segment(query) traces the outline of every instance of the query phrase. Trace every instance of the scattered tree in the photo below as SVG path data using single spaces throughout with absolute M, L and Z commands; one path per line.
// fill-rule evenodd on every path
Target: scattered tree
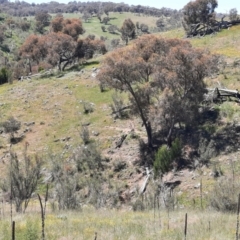
M 117 32 L 119 30 L 117 26 L 115 25 L 110 25 L 107 29 L 109 33 L 114 34 L 116 34 L 116 30 Z
M 91 17 L 91 14 L 90 13 L 85 11 L 83 14 L 82 19 L 86 22 L 88 22 Z
M 142 24 L 141 23 L 140 28 L 143 33 L 150 33 L 148 32 L 149 28 L 148 25 L 144 24 Z
M 123 24 L 120 31 L 121 31 L 122 35 L 122 39 L 126 42 L 126 46 L 128 44 L 128 40 L 130 39 L 134 39 L 136 36 L 135 28 L 136 30 L 136 28 L 134 24 L 131 19 L 126 19 Z
M 107 25 L 110 20 L 110 18 L 109 17 L 105 17 L 102 19 L 102 23 L 106 25 Z
M 51 18 L 51 15 L 46 11 L 40 11 L 38 12 L 37 12 L 35 16 L 36 24 L 36 31 L 40 33 L 43 33 L 44 31 L 44 27 L 49 26 Z
M 163 30 L 165 26 L 165 22 L 163 17 L 159 18 L 156 22 L 156 26 L 160 29 L 158 30 Z
M 230 21 L 234 21 L 238 20 L 238 12 L 236 8 L 234 8 L 230 10 L 229 13 L 229 17 Z
M 64 19 L 62 15 L 58 15 L 52 20 L 51 25 L 53 32 L 58 33 L 56 32 L 61 32 L 70 36 L 76 41 L 77 40 L 79 35 L 84 33 L 84 31 L 81 20 L 76 18 L 68 19 Z
M 64 18 L 62 14 L 57 14 L 59 15 L 55 15 L 57 16 L 53 18 L 51 22 L 51 27 L 54 33 L 55 32 L 61 32 L 63 28 L 63 24 Z

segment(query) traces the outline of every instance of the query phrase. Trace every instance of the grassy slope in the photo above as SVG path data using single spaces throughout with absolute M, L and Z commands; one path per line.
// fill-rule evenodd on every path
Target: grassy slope
M 90 22 L 84 22 L 83 20 L 83 27 L 84 27 L 86 31 L 84 35 L 83 34 L 84 37 L 88 35 L 89 34 L 93 34 L 98 38 L 102 36 L 107 38 L 110 39 L 116 38 L 120 38 L 120 34 L 111 34 L 107 32 L 103 32 L 101 28 L 101 26 L 105 26 L 107 29 L 109 25 L 115 25 L 120 28 L 121 28 L 122 25 L 125 19 L 130 18 L 136 25 L 136 22 L 143 23 L 147 24 L 150 28 L 156 27 L 156 22 L 158 18 L 149 16 L 138 16 L 132 13 L 122 13 L 124 14 L 114 13 L 110 12 L 109 15 L 110 20 L 107 25 L 101 24 L 98 19 L 97 17 L 93 17 L 88 21 Z M 81 14 L 64 14 L 65 19 L 66 18 L 73 18 L 71 17 L 77 18 L 81 18 Z M 103 15 L 102 18 L 105 16 L 107 15 Z
M 23 123 L 35 121 L 35 125 L 31 126 L 31 131 L 26 134 L 26 141 L 30 142 L 29 151 L 36 152 L 61 151 L 66 146 L 66 142 L 60 139 L 70 136 L 71 138 L 68 143 L 71 147 L 66 150 L 69 154 L 72 148 L 81 141 L 77 130 L 83 122 L 90 122 L 90 130 L 100 132 L 100 145 L 103 149 L 112 145 L 112 136 L 118 136 L 130 122 L 124 121 L 118 121 L 114 122 L 110 115 L 109 105 L 111 101 L 111 91 L 100 93 L 97 83 L 91 76 L 93 67 L 98 65 L 91 65 L 86 68 L 84 73 L 71 72 L 60 78 L 53 77 L 48 79 L 35 79 L 30 82 L 16 82 L 12 85 L 0 85 L 1 115 L 1 121 L 12 115 L 17 118 Z M 137 213 L 121 212 L 102 212 L 85 211 L 80 215 L 67 213 L 67 220 L 60 220 L 57 215 L 47 215 L 47 232 L 51 239 L 60 239 L 60 236 L 64 236 L 68 239 L 93 239 L 94 231 L 98 232 L 100 238 L 109 239 L 150 239 L 156 239 L 160 236 L 165 239 L 181 239 L 183 230 L 183 220 L 185 212 L 176 212 L 170 213 L 170 230 L 167 229 L 167 213 L 161 213 L 161 230 L 152 212 Z M 229 239 L 234 237 L 235 217 L 231 215 L 221 214 L 210 212 L 212 214 L 196 212 L 189 210 L 189 239 Z M 190 40 L 194 46 L 208 49 L 214 53 L 224 54 L 229 63 L 240 57 L 240 27 L 237 26 L 213 36 L 208 36 L 204 38 Z M 178 197 L 179 204 L 186 207 L 192 205 L 191 197 L 195 198 L 199 207 L 199 190 L 193 190 L 193 186 L 203 178 L 204 196 L 209 192 L 214 181 L 208 174 L 212 171 L 211 167 L 198 170 L 198 176 L 191 184 L 192 190 Z M 240 87 L 238 78 L 239 67 L 234 68 L 227 68 L 217 78 L 208 80 L 208 85 L 215 85 L 217 80 L 232 89 Z M 239 154 L 233 154 L 228 156 L 220 156 L 212 160 L 220 164 L 225 175 L 229 175 L 232 171 L 228 158 L 234 159 L 236 179 L 240 175 Z M 226 103 L 220 107 L 225 111 L 226 122 L 234 117 L 239 122 L 239 106 L 235 103 Z M 84 23 L 86 34 L 93 33 L 99 36 L 103 35 L 97 18 L 93 18 L 91 23 Z M 95 111 L 89 115 L 83 115 L 82 100 L 89 101 L 95 104 Z M 16 216 L 20 225 L 18 229 L 19 234 L 25 231 L 27 217 L 34 222 L 39 221 L 29 216 Z M 185 35 L 182 30 L 175 30 L 170 32 L 160 33 L 166 37 L 177 37 L 181 38 Z M 122 23 L 127 14 L 117 14 L 116 19 L 110 22 L 117 25 Z M 8 227 L 8 223 L 2 221 L 0 231 L 3 235 Z M 13 147 L 19 152 L 23 147 L 24 142 Z M 7 147 L 7 138 L 1 140 L 3 148 Z M 149 21 L 150 17 L 135 20 L 141 22 Z M 210 234 L 207 230 L 209 220 L 211 224 Z M 139 126 L 137 130 L 144 132 Z M 138 17 L 131 15 L 131 19 Z M 109 37 L 116 37 L 111 35 L 105 34 Z M 61 140 L 55 142 L 56 138 Z

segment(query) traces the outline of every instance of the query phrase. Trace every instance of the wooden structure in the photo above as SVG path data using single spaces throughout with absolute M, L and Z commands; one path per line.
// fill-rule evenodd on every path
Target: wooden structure
M 234 100 L 240 103 L 240 94 L 238 90 L 232 90 L 220 88 L 215 87 L 217 88 L 211 89 L 207 89 L 208 93 L 205 94 L 205 97 L 204 102 L 216 102 L 220 101 L 221 102 L 229 100 L 232 98 L 236 99 Z

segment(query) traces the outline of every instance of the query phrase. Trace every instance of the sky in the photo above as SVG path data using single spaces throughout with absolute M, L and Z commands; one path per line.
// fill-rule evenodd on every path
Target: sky
M 159 8 L 165 7 L 173 9 L 178 9 L 178 10 L 184 7 L 190 0 L 169 0 L 165 1 L 161 0 L 125 0 L 127 1 L 121 0 L 104 0 L 101 2 L 114 2 L 118 3 L 123 2 L 130 5 L 140 5 Z M 238 0 L 218 0 L 218 7 L 215 12 L 228 13 L 230 9 L 235 8 L 237 9 L 239 14 L 240 14 L 240 1 Z M 25 0 L 26 2 L 33 3 L 31 2 L 38 3 L 46 3 L 52 1 L 50 0 Z M 62 3 L 67 3 L 71 1 L 72 0 L 53 0 Z M 82 0 L 84 1 L 79 1 L 82 2 L 95 1 L 95 2 L 99 0 Z M 75 0 L 78 1 L 80 0 Z

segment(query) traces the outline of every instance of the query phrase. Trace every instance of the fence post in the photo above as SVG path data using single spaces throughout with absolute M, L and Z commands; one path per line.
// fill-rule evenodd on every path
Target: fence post
M 12 240 L 15 240 L 15 221 L 13 221 L 12 224 Z
M 185 225 L 184 232 L 185 240 L 187 239 L 187 212 L 185 215 Z

